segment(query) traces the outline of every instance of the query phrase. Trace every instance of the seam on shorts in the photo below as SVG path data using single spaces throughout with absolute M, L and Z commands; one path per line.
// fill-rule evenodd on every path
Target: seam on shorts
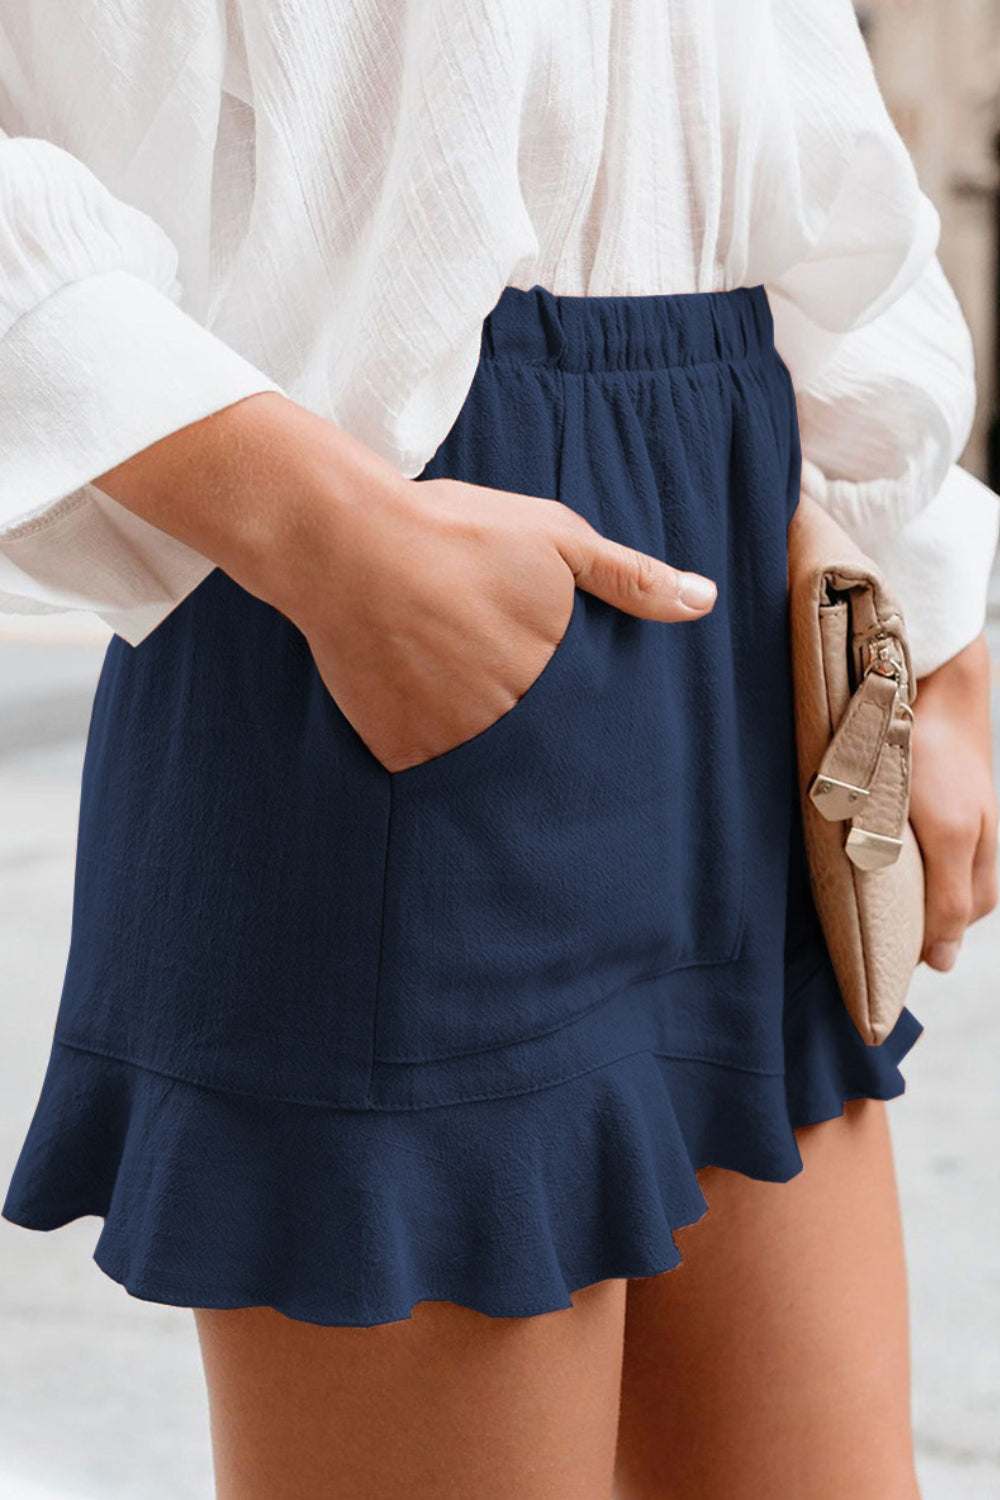
M 56 1044 L 69 1050 L 115 1062 L 172 1082 L 184 1084 L 223 1096 L 244 1098 L 260 1105 L 288 1105 L 334 1112 L 391 1114 L 408 1113 L 431 1108 L 456 1108 L 465 1105 L 527 1096 L 558 1087 L 640 1056 L 702 1063 L 753 1076 L 780 1078 L 786 1076 L 783 1068 L 760 1068 L 694 1052 L 640 1047 L 544 1082 L 502 1092 L 464 1096 L 459 1098 L 404 1105 L 374 1105 L 267 1094 L 173 1072 L 141 1062 L 131 1057 L 57 1035 Z
M 365 1108 L 373 1108 L 373 1093 L 377 1062 L 377 1043 L 384 964 L 384 953 L 386 937 L 386 909 L 395 798 L 394 778 L 390 774 L 388 778 L 388 803 L 386 812 L 381 897 L 378 932 L 376 969 L 373 990 L 367 1081 L 365 1091 Z

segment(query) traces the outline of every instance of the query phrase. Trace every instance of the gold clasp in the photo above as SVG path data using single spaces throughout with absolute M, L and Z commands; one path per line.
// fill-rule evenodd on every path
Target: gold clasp
M 807 790 L 811 799 L 825 818 L 831 821 L 838 821 L 852 817 L 859 802 L 869 796 L 869 789 L 817 772 Z
M 878 870 L 890 866 L 898 859 L 902 848 L 902 839 L 891 835 L 881 834 L 855 826 L 850 829 L 845 842 L 846 853 L 856 867 L 866 871 Z

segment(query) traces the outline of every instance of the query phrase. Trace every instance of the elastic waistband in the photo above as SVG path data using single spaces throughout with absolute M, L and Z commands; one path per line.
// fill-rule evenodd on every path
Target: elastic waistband
M 764 286 L 722 292 L 629 296 L 558 296 L 537 285 L 525 290 L 508 286 L 482 324 L 482 359 L 502 359 L 577 371 L 649 369 L 741 360 L 773 348 L 773 321 Z

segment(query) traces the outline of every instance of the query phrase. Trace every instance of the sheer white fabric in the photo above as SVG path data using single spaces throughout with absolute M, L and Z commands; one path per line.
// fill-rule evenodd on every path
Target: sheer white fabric
M 136 643 L 210 570 L 208 561 L 123 512 L 90 481 L 153 440 L 256 390 L 277 389 L 344 425 L 410 474 L 417 474 L 454 422 L 475 371 L 481 322 L 507 284 L 573 294 L 675 293 L 766 284 L 801 405 L 806 487 L 879 556 L 904 598 L 921 672 L 946 659 L 977 633 L 998 520 L 995 496 L 950 470 L 966 439 L 974 401 L 969 333 L 934 258 L 938 222 L 881 102 L 848 0 L 351 0 L 184 0 L 167 7 L 137 0 L 125 12 L 96 0 L 35 0 L 0 17 L 0 311 L 0 599 L 9 609 L 92 608 Z

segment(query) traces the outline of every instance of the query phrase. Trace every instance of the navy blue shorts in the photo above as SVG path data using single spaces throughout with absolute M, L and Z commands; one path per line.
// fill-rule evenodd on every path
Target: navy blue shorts
M 292 1316 L 328 1324 L 373 1324 L 403 1318 L 420 1299 L 444 1299 L 503 1316 L 567 1307 L 572 1289 L 609 1277 L 654 1275 L 678 1262 L 672 1232 L 705 1210 L 696 1170 L 711 1163 L 777 1181 L 800 1169 L 794 1127 L 838 1114 L 846 1098 L 900 1093 L 899 1062 L 921 1029 L 908 1011 L 881 1048 L 865 1047 L 842 1006 L 809 894 L 797 812 L 786 612 L 786 529 L 798 497 L 800 459 L 794 401 L 763 288 L 670 297 L 560 298 L 538 288 L 506 291 L 484 324 L 480 365 L 458 419 L 425 472 L 565 502 L 606 535 L 717 581 L 717 607 L 695 623 L 644 622 L 578 590 L 567 632 L 537 681 L 495 725 L 428 763 L 391 775 L 372 756 L 324 689 L 303 636 L 285 617 L 216 571 L 138 648 L 112 641 L 98 688 L 85 767 L 71 952 L 48 1072 L 4 1210 L 17 1223 L 49 1229 L 86 1213 L 105 1218 L 95 1258 L 136 1296 L 193 1306 L 273 1305 Z

